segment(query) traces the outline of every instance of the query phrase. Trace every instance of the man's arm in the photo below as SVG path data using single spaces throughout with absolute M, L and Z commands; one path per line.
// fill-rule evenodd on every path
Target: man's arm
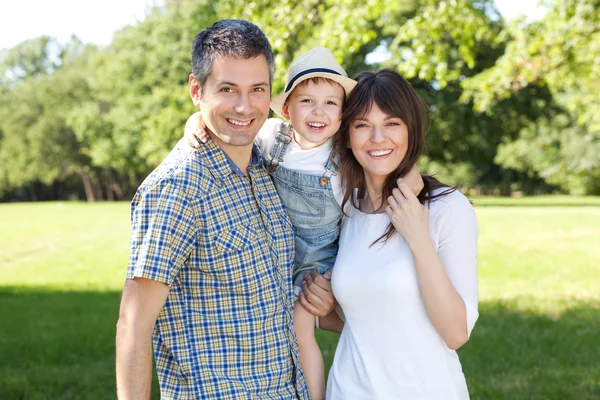
M 121 300 L 119 318 L 117 325 L 116 344 L 116 361 L 117 395 L 119 400 L 138 399 L 150 399 L 152 375 L 152 332 L 159 314 L 167 298 L 169 287 L 164 283 L 143 278 L 127 279 L 126 281 Z

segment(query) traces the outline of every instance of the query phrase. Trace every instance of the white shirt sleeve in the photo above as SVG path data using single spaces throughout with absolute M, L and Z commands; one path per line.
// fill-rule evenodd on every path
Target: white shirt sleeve
M 467 318 L 467 329 L 469 337 L 478 317 L 478 277 L 477 270 L 478 266 L 477 257 L 478 226 L 474 209 L 466 197 L 459 192 L 456 191 L 448 195 L 432 201 L 430 219 L 433 237 L 438 255 L 454 287 L 463 299 L 465 305 Z
M 259 131 L 255 139 L 255 142 L 258 146 L 262 155 L 265 159 L 269 159 L 269 154 L 272 147 L 275 141 L 275 136 L 282 120 L 275 118 L 268 118 L 265 122 Z

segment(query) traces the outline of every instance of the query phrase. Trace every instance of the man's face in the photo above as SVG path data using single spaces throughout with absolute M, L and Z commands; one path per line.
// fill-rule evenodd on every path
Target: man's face
M 228 57 L 216 57 L 212 65 L 212 71 L 202 89 L 191 75 L 189 80 L 190 92 L 195 105 L 200 107 L 203 119 L 211 136 L 223 150 L 237 152 L 245 148 L 250 149 L 255 137 L 267 118 L 270 104 L 270 90 L 268 65 L 265 57 L 261 55 L 254 58 L 247 59 Z

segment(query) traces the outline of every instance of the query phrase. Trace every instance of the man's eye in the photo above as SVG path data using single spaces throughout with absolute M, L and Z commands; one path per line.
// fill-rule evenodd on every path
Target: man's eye
M 254 92 L 264 92 L 265 90 L 265 89 L 261 87 L 256 87 L 258 88 L 254 88 Z
M 229 93 L 233 92 L 233 89 L 228 87 L 223 87 L 225 88 L 221 88 L 220 91 L 221 92 Z

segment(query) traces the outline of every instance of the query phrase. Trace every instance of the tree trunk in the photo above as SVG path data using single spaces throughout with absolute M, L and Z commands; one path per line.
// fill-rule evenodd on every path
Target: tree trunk
M 94 192 L 92 185 L 92 181 L 89 173 L 88 172 L 81 169 L 79 172 L 82 182 L 83 183 L 87 201 L 89 202 L 93 202 L 96 200 Z

